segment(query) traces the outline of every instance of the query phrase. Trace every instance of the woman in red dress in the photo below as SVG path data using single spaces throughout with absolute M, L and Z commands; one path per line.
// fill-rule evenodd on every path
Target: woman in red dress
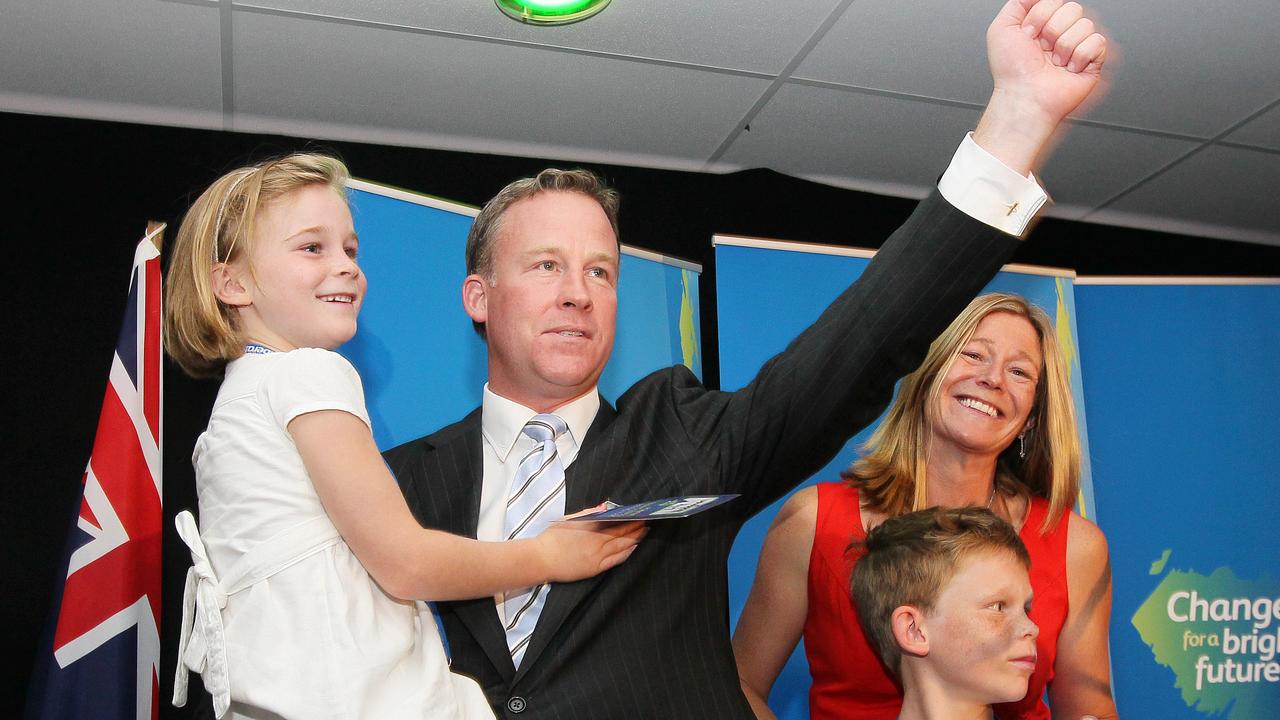
M 848 548 L 887 517 L 935 505 L 987 507 L 1016 527 L 1031 556 L 1032 618 L 1038 625 L 1037 665 L 1024 700 L 994 708 L 998 718 L 1078 720 L 1089 714 L 1103 720 L 1118 717 L 1110 689 L 1107 635 L 1111 601 L 1110 571 L 1105 538 L 1096 525 L 1071 511 L 1079 491 L 1080 453 L 1067 370 L 1058 349 L 1055 327 L 1046 314 L 1016 295 L 995 294 L 978 297 L 933 344 L 921 367 L 904 379 L 889 413 L 868 444 L 868 454 L 841 475 L 844 480 L 803 488 L 784 503 L 765 540 L 754 585 L 733 638 L 743 689 L 759 718 L 774 718 L 766 703 L 771 686 L 802 636 L 813 680 L 809 696 L 811 718 L 894 720 L 901 708 L 901 692 L 866 641 L 850 596 L 849 579 L 856 557 Z

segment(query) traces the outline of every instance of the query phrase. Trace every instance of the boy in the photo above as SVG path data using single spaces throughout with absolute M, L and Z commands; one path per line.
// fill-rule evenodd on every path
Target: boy
M 851 588 L 867 638 L 890 672 L 901 682 L 904 692 L 901 720 L 991 719 L 990 704 L 1020 700 L 1025 695 L 1029 678 L 1035 666 L 1037 627 L 1028 616 L 1033 594 L 1027 573 L 1030 563 L 1026 549 L 1011 526 L 984 508 L 933 508 L 888 519 L 868 533 L 863 555 L 852 570 Z

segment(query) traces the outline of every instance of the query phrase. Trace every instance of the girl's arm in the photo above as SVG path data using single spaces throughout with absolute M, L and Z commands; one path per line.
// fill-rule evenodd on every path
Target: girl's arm
M 1049 689 L 1050 706 L 1054 720 L 1078 720 L 1090 714 L 1100 720 L 1115 720 L 1118 716 L 1111 689 L 1108 643 L 1108 632 L 1112 598 L 1111 571 L 1105 536 L 1095 524 L 1073 513 L 1069 519 L 1067 549 L 1067 577 L 1069 610 L 1058 639 L 1053 681 Z
M 367 425 L 355 416 L 341 410 L 324 410 L 298 415 L 287 426 L 320 498 L 333 524 L 374 580 L 389 594 L 405 599 L 442 600 L 476 598 L 547 582 L 565 582 L 591 577 L 620 563 L 631 554 L 644 531 L 643 523 L 557 523 L 535 538 L 501 542 L 485 542 L 422 528 L 411 514 L 397 484 L 381 458 Z
M 794 494 L 782 507 L 769 530 L 762 549 L 755 580 L 733 636 L 733 645 L 742 689 L 758 718 L 771 720 L 775 717 L 767 704 L 769 694 L 776 679 L 801 638 L 807 614 L 807 582 L 810 554 L 814 540 L 817 512 L 817 489 L 808 486 Z

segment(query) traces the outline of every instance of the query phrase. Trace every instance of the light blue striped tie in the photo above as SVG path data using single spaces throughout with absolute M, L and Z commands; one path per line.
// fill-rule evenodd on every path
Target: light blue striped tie
M 523 433 L 539 444 L 521 460 L 511 487 L 506 509 L 504 537 L 509 540 L 537 536 L 552 522 L 563 517 L 565 509 L 565 471 L 554 440 L 568 430 L 566 423 L 557 415 L 541 414 L 532 418 L 523 428 Z M 550 589 L 547 583 L 530 588 L 505 593 L 503 600 L 506 638 L 514 666 L 519 667 Z

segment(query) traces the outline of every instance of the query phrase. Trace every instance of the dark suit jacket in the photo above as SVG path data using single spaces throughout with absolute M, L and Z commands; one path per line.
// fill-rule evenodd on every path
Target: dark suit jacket
M 876 418 L 890 399 L 896 379 L 918 366 L 931 341 L 992 276 L 1016 245 L 1016 240 L 964 215 L 934 193 L 885 244 L 860 280 L 842 294 L 813 326 L 767 363 L 750 385 L 734 393 L 709 391 L 682 365 L 653 373 L 620 396 L 616 410 L 604 402 L 567 474 L 567 509 L 587 507 L 608 499 L 622 504 L 685 494 L 741 493 L 743 498 L 684 520 L 652 523 L 647 537 L 626 563 L 593 579 L 553 586 L 519 672 L 513 668 L 492 598 L 438 604 L 456 670 L 478 678 L 499 717 L 598 720 L 604 718 L 753 718 L 740 689 L 730 642 L 726 564 L 733 541 L 743 522 L 826 464 L 848 438 Z M 475 537 L 482 473 L 480 409 L 432 435 L 392 449 L 385 455 L 419 521 L 426 526 Z

